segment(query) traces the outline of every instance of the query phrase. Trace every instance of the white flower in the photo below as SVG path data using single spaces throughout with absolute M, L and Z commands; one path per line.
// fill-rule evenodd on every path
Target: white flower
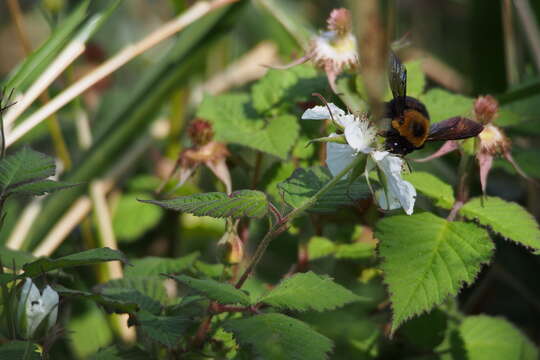
M 416 196 L 416 191 L 412 184 L 402 179 L 401 175 L 403 166 L 403 159 L 386 151 L 375 151 L 371 145 L 375 139 L 376 131 L 369 123 L 367 119 L 348 114 L 330 102 L 327 106 L 316 106 L 303 112 L 302 119 L 310 119 L 319 120 L 333 118 L 336 125 L 343 129 L 347 144 L 329 141 L 326 142 L 327 157 L 326 164 L 334 177 L 345 169 L 355 158 L 360 152 L 368 154 L 370 159 L 366 165 L 365 175 L 367 180 L 369 171 L 377 167 L 381 170 L 385 178 L 379 180 L 385 185 L 383 190 L 376 195 L 376 200 L 381 208 L 391 210 L 402 207 L 409 216 L 413 213 Z M 329 138 L 340 136 L 332 133 Z
M 349 146 L 356 152 L 370 153 L 373 150 L 370 146 L 375 138 L 376 132 L 374 128 L 370 126 L 369 121 L 365 118 L 361 118 L 352 114 L 347 114 L 341 109 L 332 103 L 329 103 L 328 106 L 316 106 L 310 109 L 307 109 L 302 116 L 302 119 L 313 120 L 333 119 L 337 126 L 343 129 L 345 137 Z M 337 136 L 336 133 L 330 136 Z
M 19 327 L 19 329 L 27 339 L 32 338 L 40 325 L 45 324 L 45 330 L 49 329 L 56 323 L 58 312 L 59 294 L 47 285 L 41 294 L 30 278 L 26 278 L 25 282 L 21 290 L 17 315 Z

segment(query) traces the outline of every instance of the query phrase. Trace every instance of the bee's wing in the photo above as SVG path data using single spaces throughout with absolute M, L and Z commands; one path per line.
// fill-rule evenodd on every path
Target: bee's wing
M 427 141 L 448 140 L 454 140 L 463 139 L 476 136 L 483 130 L 483 125 L 470 119 L 462 117 L 454 117 L 447 119 L 431 125 Z
M 393 96 L 396 101 L 397 108 L 396 110 L 400 113 L 405 110 L 406 100 L 406 91 L 407 75 L 407 71 L 405 67 L 394 52 L 390 50 L 389 54 L 388 73 L 390 86 Z

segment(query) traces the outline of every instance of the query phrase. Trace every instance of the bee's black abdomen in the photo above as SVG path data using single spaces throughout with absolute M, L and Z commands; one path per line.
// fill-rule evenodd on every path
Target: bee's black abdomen
M 392 129 L 386 132 L 385 149 L 393 154 L 402 155 L 402 156 L 406 155 L 414 150 L 418 149 L 410 142 L 405 138 L 401 136 L 398 132 Z

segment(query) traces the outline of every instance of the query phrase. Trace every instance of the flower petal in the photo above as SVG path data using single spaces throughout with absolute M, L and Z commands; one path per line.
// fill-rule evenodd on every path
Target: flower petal
M 351 147 L 357 151 L 365 153 L 369 153 L 373 151 L 370 145 L 373 143 L 376 134 L 374 129 L 370 128 L 367 121 L 356 118 L 352 115 L 347 115 L 342 117 L 342 119 L 349 116 L 353 116 L 353 121 L 344 122 L 344 133 L 348 143 Z
M 327 158 L 326 162 L 329 169 L 332 175 L 335 176 L 345 169 L 354 159 L 356 154 L 356 151 L 346 144 L 341 144 L 332 142 L 328 142 L 326 145 Z M 336 136 L 335 134 L 331 134 L 331 136 Z
M 393 202 L 393 198 L 398 200 L 405 212 L 409 215 L 413 213 L 416 196 L 416 191 L 412 184 L 402 179 L 401 175 L 403 160 L 399 157 L 388 154 L 382 158 L 382 160 L 378 161 L 378 165 L 386 176 L 387 187 L 387 192 L 389 199 L 390 206 Z M 383 154 L 376 154 L 379 157 Z
M 300 119 L 307 120 L 323 120 L 332 118 L 337 119 L 337 118 L 345 115 L 344 111 L 332 103 L 328 103 L 328 106 L 324 105 L 325 106 L 316 106 L 305 111 Z M 329 107 L 332 112 L 332 117 L 328 109 Z

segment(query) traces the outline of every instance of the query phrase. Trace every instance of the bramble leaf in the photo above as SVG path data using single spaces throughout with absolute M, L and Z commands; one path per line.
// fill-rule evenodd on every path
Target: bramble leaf
M 459 330 L 465 344 L 465 348 L 469 359 L 480 360 L 504 360 L 509 359 L 532 360 L 538 359 L 538 349 L 529 339 L 509 322 L 503 318 L 480 315 L 467 317 L 462 323 Z
M 352 302 L 361 300 L 361 298 L 342 286 L 336 283 L 330 278 L 326 276 L 320 276 L 312 272 L 299 273 L 283 280 L 279 285 L 263 297 L 259 299 L 259 302 L 265 303 L 281 309 L 288 309 L 300 311 L 312 310 L 319 311 L 332 310 Z
M 249 318 L 228 320 L 224 325 L 225 330 L 233 332 L 236 340 L 240 345 L 251 346 L 253 352 L 261 359 L 276 360 L 326 360 L 333 346 L 332 341 L 326 337 L 316 332 L 305 323 L 282 314 L 272 313 L 254 316 Z
M 143 333 L 153 340 L 169 348 L 174 348 L 179 342 L 185 334 L 185 332 L 192 322 L 188 317 L 180 316 L 157 316 L 145 311 L 142 311 L 137 314 L 137 323 Z
M 450 295 L 456 295 L 464 283 L 470 284 L 479 272 L 482 264 L 489 262 L 494 246 L 485 230 L 469 223 L 447 221 L 430 213 L 419 213 L 411 216 L 402 215 L 385 218 L 377 223 L 375 236 L 380 240 L 379 253 L 383 259 L 382 268 L 384 275 L 384 282 L 388 285 L 393 309 L 392 333 L 407 319 L 426 311 L 441 303 Z
M 111 280 L 99 286 L 99 292 L 108 298 L 114 299 L 119 301 L 136 303 L 140 309 L 155 314 L 160 314 L 163 305 L 167 302 L 167 296 L 163 282 L 163 278 L 157 276 L 139 277 L 124 278 Z
M 54 175 L 55 173 L 55 164 L 53 158 L 41 153 L 35 151 L 27 147 L 24 147 L 13 155 L 9 155 L 0 160 L 0 187 L 2 190 L 1 196 L 15 191 L 18 186 L 42 180 Z
M 118 202 L 113 218 L 113 230 L 119 241 L 127 242 L 131 242 L 136 240 L 159 223 L 164 211 L 158 207 L 150 207 L 137 201 L 137 199 L 144 196 L 144 194 L 127 194 L 121 196 Z
M 103 306 L 106 310 L 110 312 L 121 313 L 134 313 L 139 310 L 139 306 L 134 302 L 111 298 L 101 294 L 94 293 L 66 288 L 60 285 L 56 285 L 52 287 L 56 291 L 63 297 L 67 297 L 82 298 L 93 301 Z
M 178 258 L 145 257 L 131 261 L 133 266 L 126 267 L 125 272 L 125 277 L 146 276 L 157 275 L 165 273 L 169 274 L 172 273 L 177 273 L 192 267 L 199 256 L 199 253 L 195 252 L 186 256 Z
M 212 123 L 216 136 L 216 140 L 243 145 L 285 159 L 292 148 L 298 136 L 299 126 L 297 119 L 290 115 L 282 115 L 264 120 L 250 107 L 250 97 L 246 94 L 229 94 L 217 96 L 206 97 L 200 105 L 197 116 L 207 120 Z
M 411 183 L 417 191 L 430 198 L 435 200 L 436 206 L 446 209 L 451 209 L 455 201 L 454 194 L 452 187 L 435 176 L 426 172 L 416 171 L 411 173 L 403 175 L 403 178 Z
M 482 201 L 481 197 L 472 199 L 468 202 L 460 209 L 460 213 L 467 218 L 476 220 L 481 224 L 490 228 L 495 232 L 506 238 L 523 245 L 535 249 L 540 249 L 540 230 L 534 217 L 518 204 L 513 202 L 508 202 L 502 199 L 495 197 L 487 197 Z
M 127 260 L 124 254 L 119 251 L 105 247 L 101 248 L 91 249 L 55 259 L 45 258 L 41 258 L 23 266 L 24 275 L 30 277 L 36 276 L 42 273 L 57 269 L 86 265 L 90 265 L 102 262 L 115 261 L 121 261 L 127 264 Z
M 318 166 L 307 169 L 299 168 L 285 181 L 277 185 L 286 203 L 295 208 L 300 206 L 314 195 L 327 183 L 332 179 L 332 176 L 327 168 Z M 366 184 L 362 181 L 356 181 L 349 185 L 347 180 L 342 180 L 318 200 L 316 204 L 307 211 L 314 212 L 330 212 L 334 211 L 341 206 L 352 205 L 355 200 L 361 199 L 370 196 L 369 190 Z
M 212 300 L 214 300 L 222 304 L 233 304 L 250 305 L 251 302 L 249 296 L 242 291 L 227 283 L 224 283 L 209 279 L 202 280 L 183 275 L 178 276 L 170 276 L 171 278 L 200 293 Z
M 260 218 L 264 216 L 268 210 L 268 202 L 265 194 L 259 191 L 251 190 L 236 191 L 229 195 L 225 193 L 216 192 L 204 193 L 180 197 L 168 200 L 139 200 L 142 202 L 157 205 L 167 209 L 186 212 L 198 216 L 209 216 L 217 218 L 230 217 L 238 218 L 246 216 Z
M 456 116 L 470 117 L 472 113 L 473 103 L 473 99 L 462 95 L 454 94 L 438 88 L 436 88 L 428 91 L 419 98 L 427 108 L 430 116 L 431 122 L 434 123 Z

